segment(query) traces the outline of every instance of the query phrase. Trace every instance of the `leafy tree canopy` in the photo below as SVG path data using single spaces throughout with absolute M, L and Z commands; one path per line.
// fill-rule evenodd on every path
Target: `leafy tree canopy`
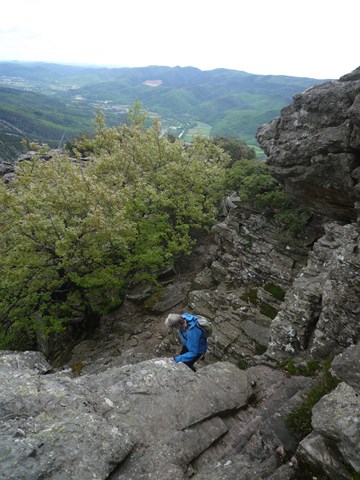
M 108 128 L 101 113 L 96 118 L 96 134 L 93 139 L 82 138 L 73 148 L 78 160 L 63 154 L 46 161 L 39 157 L 17 164 L 14 180 L 7 184 L 0 181 L 0 348 L 18 347 L 20 338 L 24 339 L 22 347 L 27 349 L 39 331 L 49 334 L 62 329 L 66 322 L 93 318 L 121 303 L 124 290 L 131 279 L 151 279 L 157 270 L 172 261 L 176 255 L 189 252 L 193 244 L 192 233 L 211 224 L 214 219 L 229 156 L 211 140 L 196 138 L 191 145 L 185 146 L 178 140 L 171 142 L 162 137 L 159 123 L 155 120 L 150 128 L 145 128 L 146 119 L 139 105 L 135 104 L 129 116 L 129 122 L 119 127 Z M 90 160 L 83 161 L 83 154 L 90 155 Z
M 235 163 L 236 161 L 248 159 L 249 160 L 256 160 L 256 153 L 254 148 L 246 144 L 246 142 L 233 136 L 216 136 L 213 140 L 214 144 L 220 146 L 226 152 L 230 155 L 231 159 L 231 165 Z
M 228 192 L 235 191 L 242 202 L 246 205 L 251 207 L 273 219 L 277 228 L 282 231 L 283 237 L 285 239 L 291 240 L 304 230 L 306 224 L 311 216 L 310 212 L 298 208 L 292 204 L 282 187 L 278 182 L 271 174 L 267 164 L 262 161 L 255 159 L 245 159 L 236 160 L 226 172 L 225 179 L 225 187 Z

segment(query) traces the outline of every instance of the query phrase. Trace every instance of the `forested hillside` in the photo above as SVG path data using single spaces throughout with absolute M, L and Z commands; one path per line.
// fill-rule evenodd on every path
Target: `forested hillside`
M 0 158 L 13 160 L 18 154 L 22 138 L 30 141 L 45 142 L 53 146 L 58 146 L 63 140 L 72 138 L 74 134 L 91 130 L 94 116 L 94 109 L 85 105 L 82 109 L 78 109 L 73 105 L 69 105 L 60 99 L 37 93 L 0 87 Z
M 29 141 L 45 142 L 55 147 L 81 133 L 91 131 L 95 113 L 99 108 L 104 111 L 109 125 L 117 125 L 123 122 L 129 108 L 138 99 L 145 109 L 161 117 L 163 132 L 188 140 L 198 133 L 207 136 L 230 135 L 239 138 L 256 147 L 255 135 L 257 128 L 279 114 L 282 107 L 291 101 L 292 96 L 320 82 L 316 79 L 281 76 L 271 76 L 255 75 L 240 71 L 221 69 L 204 71 L 191 67 L 171 67 L 153 66 L 141 68 L 95 68 L 36 63 L 0 63 L 0 159 L 10 160 L 21 151 L 21 141 L 24 137 Z

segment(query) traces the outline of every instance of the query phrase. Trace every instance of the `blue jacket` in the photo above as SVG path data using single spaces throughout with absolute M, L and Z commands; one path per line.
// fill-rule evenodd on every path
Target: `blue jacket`
M 174 361 L 177 363 L 182 362 L 190 362 L 198 355 L 204 354 L 207 350 L 207 339 L 204 334 L 202 330 L 197 325 L 197 317 L 187 313 L 182 314 L 182 316 L 187 322 L 187 326 L 179 331 L 179 336 L 182 344 L 186 346 L 188 350 L 188 352 L 174 357 Z

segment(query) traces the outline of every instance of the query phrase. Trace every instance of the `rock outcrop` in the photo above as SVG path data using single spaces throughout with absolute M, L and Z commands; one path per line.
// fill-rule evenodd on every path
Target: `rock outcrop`
M 320 358 L 337 354 L 349 345 L 358 343 L 360 335 L 359 319 L 360 279 L 359 247 L 360 239 L 359 210 L 360 188 L 360 76 L 359 69 L 337 82 L 329 82 L 312 88 L 294 97 L 293 103 L 282 110 L 281 116 L 258 130 L 258 140 L 267 155 L 267 161 L 274 176 L 283 184 L 298 206 L 309 209 L 308 225 L 302 236 L 295 239 L 281 232 L 271 221 L 258 212 L 250 210 L 234 195 L 227 200 L 227 217 L 213 229 L 218 248 L 212 263 L 197 276 L 189 296 L 189 305 L 195 311 L 210 317 L 216 325 L 213 348 L 215 354 L 233 359 L 248 358 L 267 350 L 267 356 L 277 360 L 303 353 Z
M 360 72 L 358 68 L 351 75 L 345 76 L 337 82 L 329 82 L 314 87 L 294 96 L 293 103 L 282 110 L 281 116 L 258 130 L 257 139 L 264 150 L 273 175 L 285 185 L 287 193 L 302 205 L 306 205 L 328 218 L 343 221 L 355 221 L 357 214 L 353 203 L 360 200 Z
M 287 451 L 292 451 L 297 444 L 285 424 L 286 413 L 301 400 L 301 391 L 311 383 L 310 378 L 292 377 L 268 367 L 254 367 L 244 372 L 228 362 L 220 362 L 200 368 L 196 374 L 183 364 L 176 364 L 165 358 L 159 358 L 121 367 L 114 367 L 77 376 L 70 370 L 51 371 L 51 367 L 39 352 L 0 352 L 0 369 L 2 387 L 0 393 L 0 468 L 1 478 L 21 480 L 37 480 L 41 478 L 75 480 L 105 479 L 120 480 L 143 480 L 152 478 L 185 480 L 190 474 L 196 479 L 206 478 L 247 479 L 248 475 L 261 479 L 268 479 L 283 467 Z
M 279 233 L 275 226 L 259 213 L 248 209 L 234 195 L 226 200 L 228 214 L 222 223 L 215 225 L 213 231 L 218 247 L 215 257 L 210 265 L 197 275 L 194 281 L 193 288 L 188 297 L 189 305 L 192 310 L 208 317 L 214 322 L 215 331 L 211 346 L 215 355 L 222 359 L 225 354 L 229 359 L 252 358 L 254 354 L 260 354 L 266 350 L 270 337 L 270 328 L 272 320 L 281 309 L 285 293 L 291 286 L 296 276 L 306 262 L 309 248 L 313 241 L 313 232 L 299 241 L 292 241 Z
M 325 224 L 325 235 L 316 242 L 313 249 L 310 253 L 306 267 L 302 269 L 301 273 L 294 281 L 286 296 L 282 309 L 271 324 L 271 337 L 267 353 L 274 358 L 278 359 L 302 352 L 316 358 L 325 358 L 340 352 L 350 345 L 358 342 L 360 337 L 360 258 L 359 254 L 360 246 L 360 230 L 357 224 L 340 225 L 333 223 Z
M 332 364 L 333 373 L 342 382 L 331 393 L 325 396 L 317 403 L 313 409 L 312 423 L 314 431 L 301 442 L 298 451 L 299 455 L 304 457 L 307 461 L 328 474 L 331 479 L 349 480 L 353 478 L 352 472 L 360 472 L 360 455 L 359 451 L 360 437 L 360 344 L 350 347 L 336 357 Z
M 323 217 L 325 234 L 313 246 L 306 266 L 294 281 L 284 303 L 283 309 L 273 321 L 268 352 L 271 356 L 292 354 L 304 351 L 317 357 L 333 356 L 348 346 L 357 343 L 360 337 L 359 317 L 360 281 L 360 261 L 359 257 L 360 237 L 359 214 L 360 180 L 360 68 L 336 82 L 329 82 L 313 88 L 295 96 L 293 104 L 282 110 L 280 118 L 259 129 L 258 140 L 268 156 L 267 160 L 273 175 L 285 184 L 288 192 L 301 205 L 311 207 L 315 212 Z
M 220 357 L 227 356 L 232 359 L 251 358 L 265 347 L 266 351 L 257 361 L 271 360 L 276 363 L 292 358 L 300 364 L 309 359 L 324 359 L 336 355 L 351 356 L 354 366 L 350 368 L 336 356 L 332 367 L 341 382 L 336 389 L 317 404 L 313 412 L 313 432 L 301 442 L 298 455 L 331 479 L 351 479 L 352 472 L 359 472 L 359 429 L 360 419 L 358 395 L 359 380 L 354 368 L 358 364 L 360 329 L 360 259 L 359 255 L 360 239 L 359 209 L 360 191 L 360 68 L 336 82 L 328 82 L 295 96 L 292 104 L 281 111 L 281 117 L 260 128 L 257 139 L 267 155 L 267 161 L 273 174 L 285 187 L 287 192 L 299 207 L 306 208 L 313 213 L 303 237 L 293 241 L 278 232 L 271 222 L 257 212 L 250 211 L 234 196 L 227 200 L 228 214 L 223 222 L 213 227 L 218 249 L 212 263 L 198 275 L 189 296 L 189 305 L 195 311 L 208 316 L 215 322 L 215 332 L 212 347 L 215 354 Z M 237 469 L 244 466 L 239 457 L 232 465 Z
M 137 468 L 149 473 L 163 467 L 167 469 L 169 451 L 173 448 L 175 456 L 180 457 L 183 463 L 198 455 L 226 432 L 227 428 L 220 416 L 246 405 L 250 392 L 245 373 L 228 363 L 220 363 L 203 369 L 196 375 L 184 365 L 177 365 L 166 359 L 156 359 L 134 365 L 110 369 L 96 375 L 91 374 L 72 378 L 70 372 L 46 373 L 49 367 L 39 353 L 17 354 L 3 351 L 0 360 L 2 386 L 0 396 L 0 414 L 1 420 L 0 453 L 1 477 L 8 479 L 36 479 L 45 477 L 56 479 L 104 479 L 137 448 L 141 452 L 151 445 L 157 446 L 155 454 L 147 453 L 145 459 L 129 469 L 128 479 L 135 474 Z M 176 449 L 179 443 L 184 446 L 180 452 Z

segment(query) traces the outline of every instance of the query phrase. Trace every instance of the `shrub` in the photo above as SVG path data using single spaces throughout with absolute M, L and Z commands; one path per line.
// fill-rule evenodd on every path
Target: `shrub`
M 145 117 L 138 108 L 134 108 L 128 125 L 112 128 L 106 126 L 103 116 L 98 117 L 95 138 L 84 140 L 78 150 L 92 152 L 91 160 L 81 163 L 81 155 L 76 162 L 64 154 L 45 161 L 41 159 L 42 145 L 38 157 L 18 164 L 14 180 L 7 184 L 0 182 L 0 240 L 2 247 L 0 254 L 0 349 L 13 344 L 23 331 L 32 339 L 39 330 L 46 335 L 62 330 L 68 321 L 94 318 L 115 308 L 121 303 L 128 283 L 133 279 L 153 279 L 160 268 L 172 263 L 177 255 L 190 253 L 195 233 L 207 229 L 216 217 L 218 203 L 223 194 L 219 186 L 223 184 L 225 168 L 229 158 L 222 150 L 207 140 L 199 138 L 188 146 L 162 138 L 159 124 L 156 120 L 150 128 L 145 128 Z
M 292 210 L 286 210 L 282 212 L 275 214 L 274 218 L 276 223 L 281 229 L 289 234 L 294 237 L 295 236 L 303 231 L 306 224 L 306 219 L 304 216 L 302 211 L 297 209 Z
M 231 162 L 230 165 L 232 165 L 236 162 L 243 159 L 254 160 L 256 157 L 256 153 L 254 148 L 247 145 L 244 141 L 232 136 L 216 136 L 213 140 L 214 144 L 222 148 L 225 152 L 229 154 L 231 158 Z
M 241 159 L 233 163 L 226 173 L 225 181 L 225 185 L 228 192 L 236 191 L 239 197 L 244 204 L 259 210 L 270 217 L 274 217 L 275 225 L 283 232 L 291 239 L 303 231 L 308 219 L 308 213 L 294 207 L 278 182 L 270 173 L 268 166 L 262 161 L 255 159 Z
M 307 361 L 305 366 L 300 364 L 296 365 L 294 359 L 286 359 L 281 361 L 278 366 L 281 368 L 285 368 L 290 374 L 295 375 L 309 376 L 314 376 L 318 372 L 321 367 L 320 362 L 317 360 L 312 358 Z
M 226 173 L 226 186 L 229 191 L 236 190 L 241 200 L 246 204 L 252 205 L 256 208 L 271 208 L 287 205 L 288 201 L 285 195 L 281 190 L 279 184 L 269 172 L 268 167 L 265 163 L 255 159 L 251 160 L 237 160 Z

